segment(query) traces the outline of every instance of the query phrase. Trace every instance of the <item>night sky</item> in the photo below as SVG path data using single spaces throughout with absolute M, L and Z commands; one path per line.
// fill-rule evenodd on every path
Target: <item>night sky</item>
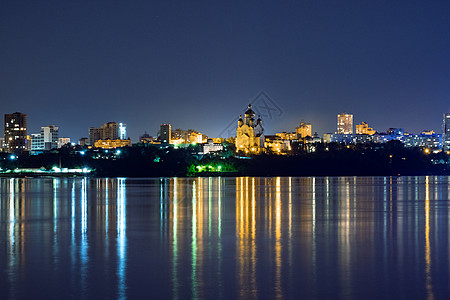
M 88 135 L 88 128 L 110 121 L 126 122 L 130 138 L 134 141 L 145 131 L 154 136 L 162 123 L 170 122 L 173 128 L 194 129 L 213 137 L 223 131 L 261 91 L 265 92 L 280 109 L 279 114 L 262 120 L 267 134 L 292 130 L 303 120 L 312 123 L 313 130 L 320 134 L 336 131 L 336 113 L 347 111 L 354 114 L 355 123 L 365 121 L 376 130 L 383 131 L 390 127 L 402 127 L 411 133 L 429 129 L 441 132 L 442 113 L 450 111 L 450 1 L 335 1 L 91 1 L 17 1 L 1 0 L 0 5 L 0 115 L 17 111 L 27 113 L 29 133 L 38 132 L 40 127 L 52 124 L 60 126 L 60 136 L 67 136 L 74 140 Z

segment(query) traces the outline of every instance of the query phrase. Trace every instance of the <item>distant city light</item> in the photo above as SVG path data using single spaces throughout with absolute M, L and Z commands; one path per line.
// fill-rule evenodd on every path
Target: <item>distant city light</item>
M 82 155 L 85 155 L 85 151 L 80 151 L 81 156 Z
M 126 139 L 126 125 L 122 123 L 119 123 L 119 139 Z
M 11 155 L 10 158 L 11 160 L 15 160 L 16 158 L 16 156 L 15 155 Z

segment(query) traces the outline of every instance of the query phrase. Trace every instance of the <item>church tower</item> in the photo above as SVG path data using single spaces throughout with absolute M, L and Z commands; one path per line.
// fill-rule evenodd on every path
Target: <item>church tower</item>
M 263 132 L 262 121 L 260 117 L 255 121 L 255 112 L 251 108 L 250 103 L 247 110 L 244 115 L 244 120 L 241 115 L 238 121 L 237 134 L 235 142 L 236 150 L 238 152 L 242 152 L 246 154 L 258 154 L 263 153 L 265 149 L 264 145 L 265 139 Z

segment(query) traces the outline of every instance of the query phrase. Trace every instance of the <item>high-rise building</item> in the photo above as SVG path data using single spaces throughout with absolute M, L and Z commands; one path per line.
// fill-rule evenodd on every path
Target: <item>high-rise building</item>
M 126 124 L 122 123 L 119 123 L 119 139 L 124 140 L 127 138 L 126 135 Z
M 4 126 L 5 142 L 4 140 L 6 151 L 10 153 L 19 153 L 27 150 L 27 115 L 19 112 L 16 112 L 11 114 L 5 114 L 5 128 Z
M 59 127 L 57 127 L 53 125 L 50 125 L 45 127 L 41 127 L 41 132 L 38 134 L 32 134 L 31 137 L 32 142 L 31 143 L 31 150 L 34 151 L 38 151 L 49 150 L 53 149 L 58 148 L 58 141 Z
M 353 116 L 352 114 L 342 113 L 337 115 L 337 134 L 353 134 Z
M 450 113 L 444 113 L 443 116 L 442 135 L 442 146 L 444 150 L 449 150 L 450 148 Z
M 356 127 L 356 134 L 365 134 L 372 135 L 376 133 L 376 132 L 373 128 L 369 127 L 369 125 L 365 122 L 361 122 L 361 124 L 358 124 L 354 127 Z
M 171 125 L 169 124 L 161 124 L 160 129 L 160 141 L 163 143 L 171 143 Z
M 101 140 L 108 140 L 126 139 L 126 124 L 122 123 L 112 122 L 108 122 L 97 128 L 93 127 L 89 128 L 89 144 L 94 145 L 96 141 Z
M 312 136 L 312 127 L 310 123 L 301 122 L 299 126 L 297 127 L 296 128 L 296 133 L 298 138 L 304 138 L 307 136 Z

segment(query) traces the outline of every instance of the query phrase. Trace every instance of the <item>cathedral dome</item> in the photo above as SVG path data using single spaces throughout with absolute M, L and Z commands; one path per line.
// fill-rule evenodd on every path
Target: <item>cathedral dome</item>
M 248 107 L 247 112 L 246 110 L 245 115 L 247 115 L 254 116 L 255 114 L 255 113 L 251 108 L 251 104 L 249 104 Z

